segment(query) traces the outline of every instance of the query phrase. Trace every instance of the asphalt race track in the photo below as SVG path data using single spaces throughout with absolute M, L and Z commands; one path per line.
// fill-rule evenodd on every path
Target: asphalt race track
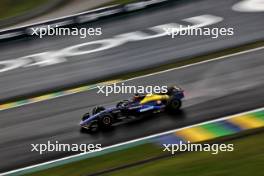
M 261 50 L 225 59 L 206 63 L 134 80 L 127 82 L 126 85 L 164 85 L 179 84 L 185 91 L 186 99 L 184 100 L 182 113 L 175 116 L 165 114 L 161 114 L 142 120 L 119 125 L 112 130 L 107 132 L 101 132 L 92 135 L 80 133 L 78 124 L 82 115 L 94 106 L 98 104 L 102 104 L 106 106 L 114 105 L 118 101 L 132 96 L 129 95 L 119 94 L 106 97 L 94 90 L 29 105 L 0 112 L 0 172 L 31 165 L 72 154 L 74 153 L 59 153 L 53 152 L 41 155 L 36 152 L 31 152 L 31 144 L 42 143 L 47 143 L 48 139 L 54 142 L 57 140 L 61 143 L 101 143 L 106 146 L 164 131 L 177 128 L 220 117 L 257 108 L 264 106 L 264 76 L 264 49 Z
M 2 43 L 0 45 L 0 70 L 4 69 L 9 61 L 15 64 L 18 68 L 7 71 L 0 71 L 0 102 L 10 98 L 36 92 L 43 91 L 89 81 L 107 76 L 113 75 L 159 65 L 165 63 L 198 55 L 254 41 L 263 39 L 264 33 L 264 28 L 263 13 L 245 12 L 237 12 L 232 10 L 231 6 L 240 1 L 234 0 L 225 1 L 205 0 L 199 0 L 186 3 L 176 3 L 173 5 L 153 8 L 148 10 L 103 20 L 90 24 L 85 24 L 78 27 L 101 27 L 103 35 L 98 37 L 94 36 L 81 39 L 75 36 L 45 37 L 42 39 L 34 38 L 36 39 L 29 38 Z M 145 40 L 124 43 L 119 46 L 105 50 L 86 54 L 66 56 L 67 52 L 63 49 L 73 46 L 103 39 L 108 39 L 121 34 L 138 31 L 145 32 L 145 34 L 153 35 L 153 31 L 147 29 L 161 24 L 176 23 L 184 25 L 190 25 L 190 23 L 182 20 L 203 15 L 209 15 L 223 19 L 223 20 L 207 27 L 217 27 L 234 28 L 234 36 L 221 36 L 216 39 L 206 36 L 183 36 L 172 39 L 168 36 Z M 77 48 L 81 51 L 89 51 L 101 46 L 93 45 Z M 36 56 L 24 58 L 26 56 L 41 53 L 42 58 Z M 53 63 L 47 62 L 47 60 L 53 61 Z M 54 60 L 57 62 L 55 65 Z

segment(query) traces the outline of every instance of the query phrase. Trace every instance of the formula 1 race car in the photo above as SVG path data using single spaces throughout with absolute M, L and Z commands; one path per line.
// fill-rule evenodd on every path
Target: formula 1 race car
M 133 118 L 133 119 L 147 115 L 158 113 L 163 111 L 167 111 L 174 112 L 179 110 L 183 101 L 180 101 L 184 98 L 184 94 L 182 89 L 175 86 L 168 88 L 166 93 L 154 94 L 144 94 L 142 95 L 136 94 L 132 100 L 124 100 L 117 103 L 115 107 L 107 108 L 107 109 L 101 106 L 95 107 L 92 111 L 92 115 L 89 113 L 84 114 L 80 123 L 81 131 L 97 131 L 98 129 L 109 128 L 114 124 L 118 122 Z

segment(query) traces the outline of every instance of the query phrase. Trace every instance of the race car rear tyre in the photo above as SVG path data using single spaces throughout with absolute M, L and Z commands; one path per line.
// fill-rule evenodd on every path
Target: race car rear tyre
M 112 126 L 113 120 L 112 116 L 110 114 L 106 114 L 108 115 L 104 115 L 103 118 L 102 116 L 99 122 L 100 127 L 104 128 L 108 128 Z
M 182 104 L 181 100 L 177 99 L 171 99 L 168 104 L 167 106 L 170 111 L 175 111 L 179 110 Z
M 96 106 L 98 107 L 93 108 L 92 113 L 93 115 L 105 110 L 106 109 L 102 106 Z

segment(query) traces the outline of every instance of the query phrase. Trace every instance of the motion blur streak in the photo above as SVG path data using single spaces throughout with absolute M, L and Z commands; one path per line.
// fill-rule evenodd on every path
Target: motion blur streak
M 42 58 L 36 61 L 34 60 L 24 67 L 1 73 L 0 80 L 0 100 L 6 99 L 23 94 L 35 93 L 40 91 L 44 92 L 51 89 L 88 82 L 104 78 L 106 76 L 113 76 L 118 74 L 140 70 L 167 63 L 181 60 L 195 56 L 205 54 L 254 41 L 263 39 L 264 33 L 264 27 L 263 14 L 259 13 L 243 13 L 232 10 L 232 6 L 238 2 L 237 0 L 222 1 L 202 0 L 161 7 L 154 8 L 135 13 L 98 21 L 93 23 L 80 25 L 79 27 L 85 27 L 102 28 L 103 35 L 80 40 L 79 36 L 55 37 L 47 37 L 42 39 L 13 41 L 6 44 L 1 42 L 0 53 L 0 57 L 2 62 L 11 60 L 38 53 Z M 216 23 L 207 27 L 217 27 L 234 28 L 234 36 L 222 36 L 216 39 L 213 39 L 207 36 L 180 36 L 173 39 L 169 36 L 160 37 L 149 40 L 143 40 L 135 42 L 129 42 L 119 46 L 100 52 L 96 52 L 74 56 L 70 56 L 67 58 L 60 57 L 56 52 L 67 47 L 84 45 L 80 49 L 77 54 L 93 49 L 92 45 L 86 46 L 83 44 L 112 38 L 119 35 L 134 32 L 147 34 L 147 36 L 153 36 L 153 31 L 148 28 L 165 24 L 172 24 L 195 25 L 187 21 L 182 20 L 207 15 L 219 17 Z M 24 62 L 18 64 L 25 66 Z M 44 55 L 51 51 L 50 55 Z M 67 59 L 66 63 L 63 59 Z M 50 62 L 43 62 L 48 60 Z
M 238 122 L 249 114 L 250 118 L 246 120 L 249 122 L 258 120 L 258 126 L 254 126 L 257 128 L 264 126 L 264 121 L 263 116 L 258 115 L 263 113 L 264 108 L 257 109 L 229 116 L 223 117 L 213 120 L 208 121 L 193 125 L 188 126 L 181 128 L 175 129 L 168 131 L 136 139 L 124 142 L 109 146 L 103 148 L 101 151 L 114 148 L 122 147 L 122 146 L 132 144 L 134 143 L 151 139 L 151 142 L 155 142 L 156 144 L 164 146 L 164 143 L 168 142 L 168 136 L 173 136 L 182 135 L 187 140 L 186 143 L 189 141 L 193 142 L 197 142 L 197 139 L 194 140 L 190 139 L 193 135 L 197 135 L 197 128 L 198 130 L 203 129 L 207 133 L 211 133 L 210 138 L 204 136 L 198 139 L 199 142 L 210 139 L 224 136 L 229 135 L 243 131 L 249 128 L 242 129 L 244 128 L 235 129 L 230 127 L 230 123 L 230 120 L 234 119 L 239 118 Z M 75 155 L 58 159 L 35 165 L 30 166 L 23 168 L 10 171 L 0 174 L 0 176 L 19 173 L 21 176 L 24 170 L 26 172 L 36 168 L 42 169 L 40 168 L 44 166 L 51 164 L 58 164 L 58 162 L 64 161 L 66 163 L 71 163 L 70 159 L 80 157 L 83 155 L 89 156 L 88 155 L 95 152 L 90 152 L 86 153 L 82 153 Z M 179 142 L 178 138 L 171 138 L 171 143 L 175 144 Z M 213 125 L 214 127 L 223 127 L 217 129 L 216 131 L 212 128 L 208 128 L 207 124 L 208 125 Z M 196 134 L 192 134 L 188 132 L 190 129 L 196 133 Z M 220 123 L 226 121 L 224 122 L 228 121 L 229 123 Z
M 232 9 L 239 12 L 263 12 L 264 10 L 264 1 L 262 0 L 244 0 L 242 1 L 241 1 L 232 6 Z
M 164 114 L 157 115 L 141 121 L 120 125 L 111 131 L 99 133 L 92 135 L 80 133 L 78 124 L 81 116 L 94 106 L 99 104 L 107 106 L 114 105 L 118 101 L 122 99 L 127 99 L 131 95 L 114 95 L 106 97 L 103 95 L 96 94 L 96 90 L 85 92 L 22 107 L 0 112 L 0 154 L 1 172 L 36 164 L 70 155 L 77 153 L 60 153 L 52 152 L 41 157 L 36 153 L 30 152 L 31 148 L 30 143 L 45 143 L 49 140 L 56 140 L 62 143 L 74 143 L 78 144 L 85 143 L 102 143 L 103 147 L 165 131 L 166 131 L 214 119 L 228 115 L 259 108 L 264 106 L 264 80 L 263 76 L 264 72 L 264 65 L 263 50 L 256 51 L 232 57 L 228 59 L 224 59 L 175 70 L 156 75 L 145 77 L 127 82 L 127 85 L 155 85 L 158 83 L 161 85 L 167 85 L 178 84 L 186 91 L 186 99 L 183 103 L 183 112 L 176 116 Z
M 13 102 L 4 104 L 0 104 L 0 111 L 9 109 L 19 107 L 30 104 L 48 100 L 61 97 L 66 96 L 91 90 L 97 88 L 97 86 L 111 85 L 117 83 L 125 82 L 133 80 L 150 76 L 175 70 L 184 68 L 205 63 L 215 61 L 226 58 L 239 55 L 248 53 L 264 49 L 264 47 L 257 47 L 259 48 L 250 49 L 248 50 L 235 53 L 226 55 L 208 60 L 190 64 L 179 67 L 174 68 L 153 73 L 137 77 L 135 77 L 125 80 L 113 80 L 100 83 L 92 85 L 88 85 L 66 90 L 52 93 L 43 95 L 36 97 L 31 98 Z

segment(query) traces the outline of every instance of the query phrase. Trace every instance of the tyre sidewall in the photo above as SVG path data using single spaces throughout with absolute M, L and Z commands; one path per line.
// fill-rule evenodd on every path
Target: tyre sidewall
M 112 116 L 109 114 L 105 115 L 103 115 L 100 119 L 99 123 L 100 127 L 104 128 L 108 128 L 112 126 L 113 120 Z
M 167 105 L 169 110 L 172 111 L 178 111 L 180 108 L 182 103 L 181 100 L 174 98 L 173 98 L 169 101 L 168 105 Z

